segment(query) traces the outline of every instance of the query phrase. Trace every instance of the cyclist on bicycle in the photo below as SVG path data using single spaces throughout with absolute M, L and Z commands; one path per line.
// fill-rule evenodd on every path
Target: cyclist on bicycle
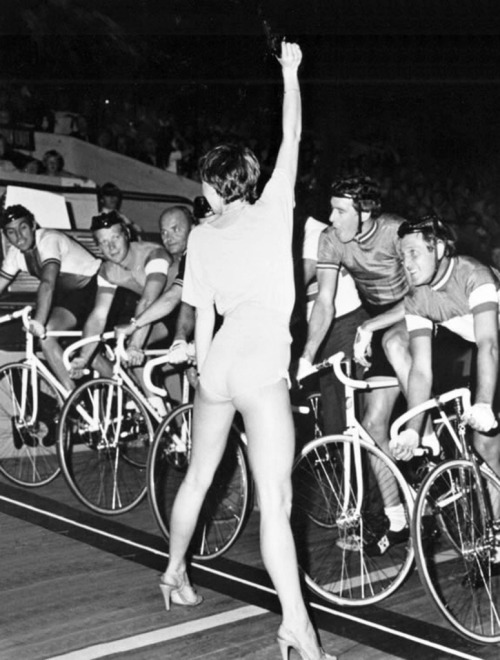
M 331 227 L 322 233 L 319 244 L 317 269 L 318 291 L 309 323 L 308 337 L 296 376 L 299 380 L 312 372 L 311 364 L 336 314 L 335 297 L 342 266 L 353 277 L 363 304 L 370 317 L 358 327 L 353 351 L 355 359 L 367 368 L 365 379 L 395 374 L 386 357 L 383 346 L 388 339 L 388 333 L 405 335 L 403 298 L 408 291 L 408 284 L 399 253 L 398 229 L 404 218 L 381 212 L 379 183 L 368 177 L 351 177 L 334 181 L 331 190 Z M 388 427 L 393 408 L 399 393 L 396 387 L 371 391 L 366 397 L 363 425 L 383 450 L 388 453 Z M 404 508 L 400 501 L 395 484 L 382 485 L 383 479 L 374 464 L 373 469 L 380 484 L 385 513 L 390 523 L 389 528 L 368 552 L 384 552 L 388 545 L 406 540 L 408 533 Z
M 135 319 L 159 297 L 167 285 L 169 269 L 172 259 L 163 247 L 151 242 L 131 242 L 129 231 L 119 214 L 113 211 L 93 216 L 91 228 L 96 242 L 103 254 L 104 260 L 98 274 L 97 282 L 98 286 L 94 306 L 83 329 L 83 337 L 101 334 L 104 331 L 117 289 L 122 287 L 136 294 L 138 299 L 135 309 L 135 316 L 129 321 L 135 328 L 127 347 L 127 358 L 130 367 L 139 367 L 144 360 L 143 345 L 161 340 L 168 334 L 164 324 L 159 322 L 150 326 L 138 327 Z M 94 356 L 95 344 L 87 344 L 82 349 L 79 357 L 74 358 L 72 362 L 72 373 L 79 375 L 90 359 L 95 368 L 103 375 L 111 376 L 111 364 L 101 355 Z M 142 380 L 140 371 L 137 376 Z
M 495 271 L 470 256 L 456 256 L 454 240 L 439 216 L 431 214 L 401 225 L 398 231 L 404 265 L 413 287 L 405 299 L 405 317 L 410 339 L 408 359 L 410 366 L 406 390 L 408 406 L 412 407 L 430 398 L 433 380 L 432 365 L 432 341 L 434 324 L 441 325 L 475 345 L 475 384 L 474 403 L 464 416 L 465 420 L 474 430 L 475 448 L 495 472 L 500 476 L 500 440 L 494 410 L 498 410 L 498 324 L 500 280 Z M 419 437 L 424 430 L 422 418 L 414 418 L 396 440 L 390 443 L 391 450 L 396 459 L 409 460 L 419 443 Z
M 82 326 L 93 306 L 97 289 L 96 278 L 101 262 L 75 240 L 63 232 L 58 230 L 38 227 L 33 213 L 20 204 L 6 207 L 1 216 L 1 226 L 5 236 L 10 244 L 0 270 L 0 293 L 4 292 L 19 272 L 27 272 L 41 281 L 37 291 L 36 309 L 29 325 L 29 331 L 38 338 L 44 355 L 49 365 L 62 384 L 68 389 L 73 389 L 73 384 L 62 361 L 62 350 L 56 338 L 44 336 L 48 330 L 69 330 Z

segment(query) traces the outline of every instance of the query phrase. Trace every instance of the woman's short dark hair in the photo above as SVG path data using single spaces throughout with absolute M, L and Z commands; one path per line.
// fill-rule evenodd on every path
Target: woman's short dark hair
M 200 159 L 199 167 L 201 179 L 213 187 L 226 203 L 241 199 L 251 202 L 255 201 L 257 197 L 256 188 L 260 173 L 260 165 L 254 153 L 249 148 L 233 145 L 221 145 L 212 149 Z

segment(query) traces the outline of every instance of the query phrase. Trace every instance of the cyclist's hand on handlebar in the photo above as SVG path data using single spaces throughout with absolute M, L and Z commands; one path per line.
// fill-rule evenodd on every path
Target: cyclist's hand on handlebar
M 144 351 L 134 346 L 129 346 L 126 350 L 126 361 L 129 366 L 134 367 L 140 366 L 144 360 Z
M 70 366 L 69 373 L 70 378 L 75 379 L 79 379 L 83 377 L 87 372 L 87 359 L 80 357 L 76 357 L 71 360 Z
M 188 343 L 184 340 L 180 339 L 173 342 L 167 354 L 169 363 L 174 364 L 179 364 L 190 361 L 190 358 L 188 350 Z
M 479 432 L 485 433 L 491 430 L 497 426 L 497 422 L 491 406 L 486 403 L 476 403 L 463 413 L 463 421 L 473 429 Z
M 32 335 L 39 338 L 43 338 L 45 336 L 46 332 L 45 326 L 40 322 L 34 319 L 29 321 L 28 330 Z
M 310 375 L 316 372 L 311 362 L 306 358 L 301 357 L 299 359 L 297 371 L 296 375 L 296 379 L 299 384 L 304 379 Z
M 389 449 L 395 459 L 398 460 L 408 461 L 412 459 L 415 451 L 419 446 L 419 433 L 415 430 L 410 428 L 404 430 L 394 439 L 389 442 Z
M 358 326 L 353 348 L 353 356 L 355 361 L 366 368 L 370 367 L 371 363 L 369 359 L 372 353 L 371 348 L 372 332 L 363 328 L 362 326 Z

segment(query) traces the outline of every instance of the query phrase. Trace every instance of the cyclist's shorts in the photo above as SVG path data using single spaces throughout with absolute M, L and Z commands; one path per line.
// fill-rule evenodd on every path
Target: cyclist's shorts
M 385 352 L 382 345 L 382 339 L 387 328 L 374 332 L 373 334 L 371 343 L 372 355 L 370 359 L 371 365 L 364 374 L 363 378 L 366 379 L 377 376 L 382 377 L 393 377 L 396 375 L 386 356 Z
M 86 285 L 80 289 L 66 290 L 60 290 L 56 289 L 52 308 L 58 307 L 62 308 L 70 312 L 75 318 L 77 322 L 77 327 L 83 326 L 94 306 L 97 290 L 97 277 L 92 277 Z
M 290 339 L 288 327 L 273 326 L 268 323 L 242 321 L 238 319 L 227 318 L 213 340 L 200 377 L 200 385 L 214 398 L 223 401 L 229 401 L 241 395 L 278 382 L 282 379 L 287 379 L 290 360 Z

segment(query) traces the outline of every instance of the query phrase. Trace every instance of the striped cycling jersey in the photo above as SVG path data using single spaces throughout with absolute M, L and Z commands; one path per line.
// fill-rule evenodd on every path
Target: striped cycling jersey
M 329 228 L 321 235 L 318 253 L 317 269 L 334 269 L 339 271 L 343 265 L 353 278 L 361 298 L 370 305 L 378 307 L 397 303 L 405 296 L 409 289 L 408 283 L 399 251 L 398 227 L 404 221 L 400 217 L 383 213 L 374 222 L 369 231 L 347 243 L 340 242 L 335 235 L 334 228 Z
M 468 341 L 474 342 L 474 314 L 491 309 L 498 312 L 500 297 L 500 281 L 497 273 L 472 257 L 460 256 L 451 258 L 446 270 L 437 282 L 416 287 L 405 297 L 405 313 L 406 325 L 411 336 L 431 334 L 434 323 L 441 325 Z
M 63 232 L 56 230 L 44 228 L 38 228 L 35 233 L 35 246 L 30 250 L 23 252 L 13 245 L 9 247 L 0 270 L 0 275 L 11 282 L 20 271 L 29 273 L 40 280 L 44 266 L 50 263 L 57 263 L 60 268 L 56 285 L 58 290 L 65 291 L 77 290 L 85 287 L 100 267 L 101 261 L 92 255 L 88 250 L 75 240 Z
M 472 257 L 458 256 L 450 259 L 447 269 L 439 280 L 431 284 L 415 287 L 405 299 L 405 317 L 408 330 L 411 336 L 431 334 L 434 324 L 441 325 L 470 342 L 475 342 L 474 327 L 474 314 L 491 309 L 498 312 L 500 297 L 500 283 L 498 274 Z
M 131 242 L 125 261 L 126 265 L 118 264 L 108 261 L 103 262 L 98 275 L 98 285 L 100 289 L 108 289 L 113 290 L 121 286 L 142 296 L 148 276 L 155 275 L 167 276 L 171 259 L 164 248 L 154 243 L 142 241 L 144 242 Z

